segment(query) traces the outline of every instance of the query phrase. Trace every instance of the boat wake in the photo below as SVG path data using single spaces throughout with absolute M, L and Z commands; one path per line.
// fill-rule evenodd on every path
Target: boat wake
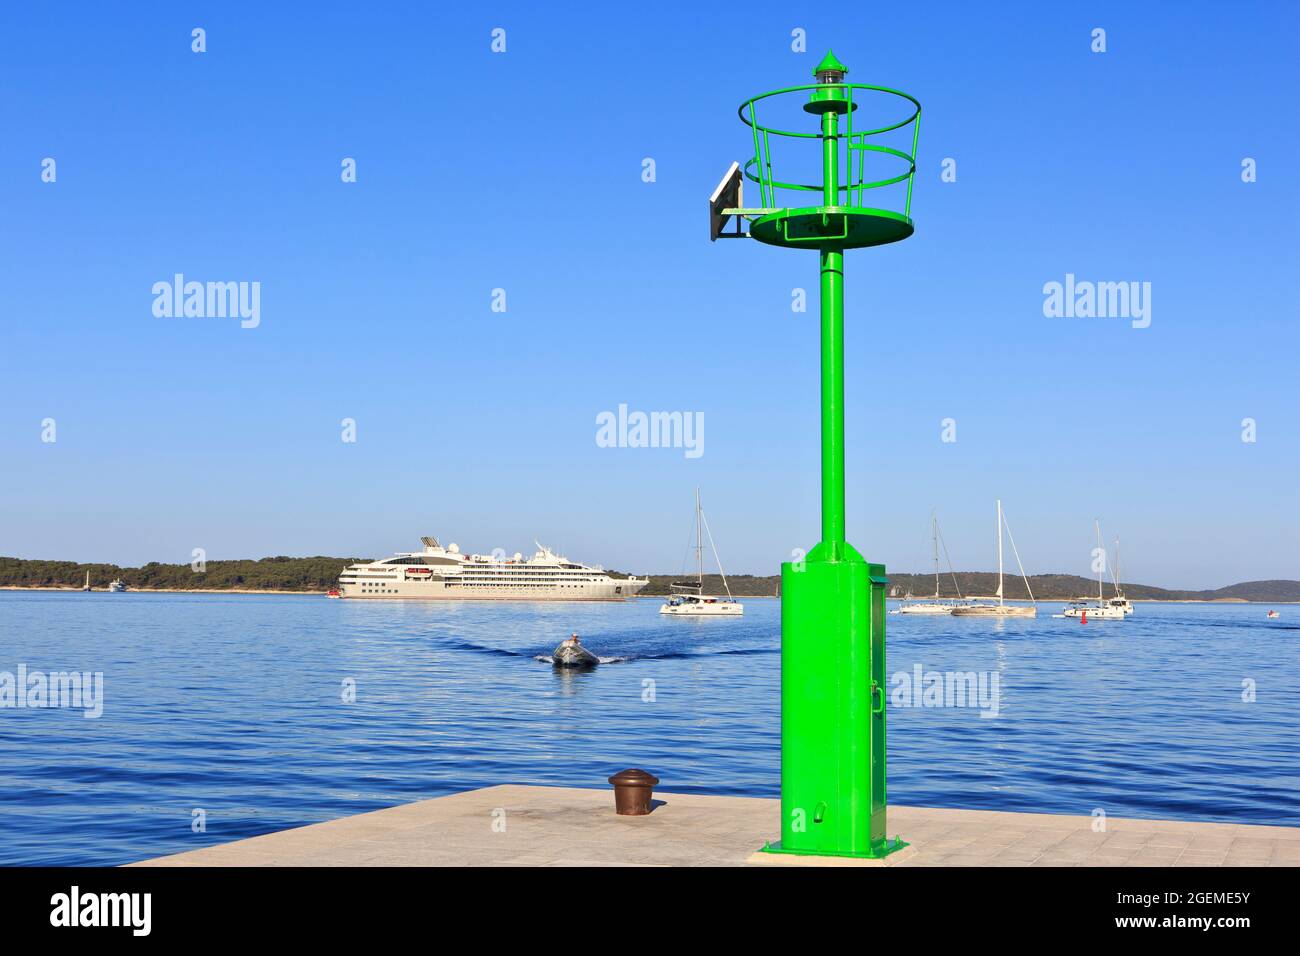
M 606 664 L 648 660 L 677 660 L 729 656 L 778 655 L 779 646 L 752 648 L 726 648 L 695 650 L 668 650 L 656 653 L 629 654 L 602 656 L 596 656 L 600 664 Z M 555 664 L 552 653 L 540 653 L 533 649 L 516 650 L 472 642 L 461 639 L 449 638 L 440 642 L 442 646 L 488 656 L 525 659 L 547 664 Z
M 504 648 L 488 646 L 461 640 L 445 640 L 445 645 L 455 649 L 464 650 L 492 656 L 517 657 L 525 657 L 529 656 L 526 652 L 514 651 Z
M 769 648 L 738 648 L 709 650 L 700 652 L 692 652 L 682 651 L 643 655 L 641 659 L 668 660 L 688 659 L 719 656 L 734 656 L 776 655 L 780 653 L 779 646 Z
M 724 649 L 701 652 L 674 652 L 639 654 L 611 657 L 598 657 L 599 663 L 658 660 L 676 660 L 736 655 L 745 656 L 771 654 L 779 654 L 779 648 L 741 648 L 739 649 Z M 541 662 L 554 663 L 550 654 L 536 654 L 533 659 Z

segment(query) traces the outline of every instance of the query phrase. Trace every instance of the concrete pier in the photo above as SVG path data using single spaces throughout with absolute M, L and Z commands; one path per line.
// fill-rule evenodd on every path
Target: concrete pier
M 648 817 L 615 816 L 611 790 L 507 785 L 480 789 L 154 859 L 133 865 L 160 866 L 322 866 L 635 865 L 658 866 L 741 865 L 773 859 L 751 859 L 757 849 L 779 833 L 779 800 L 656 793 L 656 806 Z M 884 860 L 890 866 L 1300 866 L 1300 827 L 1107 818 L 1104 832 L 1094 832 L 1092 817 L 972 810 L 889 807 L 889 836 L 900 835 L 913 846 Z M 797 865 L 799 858 L 779 859 Z

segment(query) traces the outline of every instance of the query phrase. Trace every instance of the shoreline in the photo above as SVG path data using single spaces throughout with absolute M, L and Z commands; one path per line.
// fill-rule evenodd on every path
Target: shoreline
M 323 596 L 327 594 L 327 590 L 295 590 L 275 589 L 219 588 L 202 589 L 198 588 L 142 588 L 130 587 L 126 593 L 224 594 L 311 595 Z M 0 585 L 0 591 L 47 591 L 71 593 L 87 593 L 100 594 L 113 593 L 104 588 L 95 588 L 87 592 L 80 587 L 58 586 L 26 586 Z
M 326 596 L 328 590 L 306 590 L 227 588 L 129 588 L 126 593 L 161 594 L 218 594 Z M 1284 606 L 1300 604 L 1300 601 L 1257 601 L 1235 598 L 1205 600 L 1191 599 L 1156 599 L 1130 598 L 1133 604 L 1178 604 Z M 86 592 L 81 587 L 69 586 L 34 586 L 0 585 L 0 591 L 34 591 L 101 594 L 112 593 L 102 587 Z M 738 595 L 737 600 L 780 600 L 777 595 Z M 1074 598 L 1045 598 L 1035 602 L 1039 604 L 1068 603 Z M 637 595 L 630 600 L 662 600 L 668 595 Z M 1025 600 L 1011 599 L 1009 603 L 1026 604 Z M 888 598 L 887 601 L 902 602 L 902 598 Z

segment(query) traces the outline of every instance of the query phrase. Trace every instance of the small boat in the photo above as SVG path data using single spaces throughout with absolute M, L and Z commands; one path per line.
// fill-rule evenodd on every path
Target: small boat
M 86 574 L 85 582 L 82 589 L 83 592 L 90 592 L 92 589 L 90 584 L 90 580 L 89 571 L 87 571 Z
M 1110 602 L 1081 597 L 1072 600 L 1063 612 L 1062 617 L 1085 619 L 1089 616 L 1098 620 L 1123 620 L 1127 616 L 1122 607 L 1111 606 Z
M 1130 601 L 1121 594 L 1117 594 L 1117 596 L 1112 598 L 1107 602 L 1110 607 L 1117 608 L 1122 611 L 1125 616 L 1130 615 L 1134 613 L 1134 607 Z
M 1002 603 L 997 604 L 985 604 L 973 603 L 954 609 L 951 613 L 955 616 L 988 617 L 1037 617 L 1037 605 L 1028 606 Z
M 953 616 L 1006 617 L 1035 617 L 1037 613 L 1037 606 L 1022 565 L 1009 526 L 1004 518 L 1000 498 L 997 502 L 998 552 L 999 573 L 997 593 L 990 597 L 973 599 L 973 603 L 969 603 L 955 608 L 952 612 Z M 1003 532 L 1004 526 L 1031 602 L 1029 606 L 1005 603 L 1003 583 Z M 979 601 L 998 603 L 976 603 Z
M 958 605 L 950 604 L 937 604 L 918 602 L 898 609 L 890 613 L 924 615 L 951 615 Z
M 1076 598 L 1064 609 L 1063 616 L 1067 618 L 1079 618 L 1085 624 L 1089 616 L 1099 620 L 1122 620 L 1132 613 L 1132 606 L 1119 590 L 1117 572 L 1115 576 L 1116 596 L 1110 600 L 1105 599 L 1103 592 L 1106 553 L 1102 545 L 1099 521 L 1095 521 L 1097 544 L 1096 554 L 1098 567 L 1098 597 L 1094 599 L 1086 597 Z
M 1267 617 L 1270 619 L 1280 619 L 1280 612 L 1273 610 L 1269 610 L 1267 613 Z
M 112 593 L 119 593 L 124 592 L 128 589 L 124 582 L 119 579 L 115 579 L 108 585 L 108 591 Z
M 576 636 L 562 642 L 553 650 L 552 659 L 554 666 L 574 668 L 588 668 L 597 666 L 600 662 L 598 658 L 576 641 Z
M 337 599 L 341 598 L 341 594 L 340 589 L 336 588 L 332 588 L 327 591 L 327 598 Z
M 927 598 L 915 598 L 909 591 L 904 597 L 900 606 L 890 611 L 889 614 L 912 615 L 949 615 L 965 603 L 957 586 L 954 573 L 953 581 L 957 594 L 956 599 L 945 599 L 940 597 L 939 551 L 939 535 L 936 512 L 932 511 L 932 536 L 935 588 L 934 596 Z M 949 562 L 950 575 L 953 573 Z
M 901 605 L 890 611 L 889 614 L 910 615 L 951 615 L 958 607 L 967 606 L 963 603 L 952 599 L 915 598 L 910 592 L 903 597 Z
M 697 556 L 697 580 L 693 583 L 674 582 L 670 587 L 671 597 L 660 608 L 660 614 L 687 616 L 732 617 L 743 615 L 743 605 L 732 597 L 710 532 L 702 511 L 698 487 L 696 493 L 695 549 Z M 702 555 L 703 535 L 707 535 L 718 567 L 726 597 L 703 594 Z
M 699 616 L 743 616 L 743 605 L 729 596 L 725 598 L 692 593 L 687 590 L 691 585 L 673 584 L 674 593 L 666 603 L 661 606 L 660 613 L 669 614 Z

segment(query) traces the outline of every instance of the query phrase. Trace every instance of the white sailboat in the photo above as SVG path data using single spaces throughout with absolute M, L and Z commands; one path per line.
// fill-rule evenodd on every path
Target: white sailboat
M 889 614 L 944 615 L 952 614 L 956 608 L 964 603 L 954 575 L 954 587 L 957 591 L 957 599 L 943 599 L 940 595 L 939 550 L 939 534 L 936 514 L 932 509 L 932 543 L 935 585 L 934 597 L 917 599 L 909 593 L 898 608 L 891 610 Z M 948 570 L 952 573 L 950 561 Z
M 1122 609 L 1125 615 L 1131 615 L 1135 609 L 1133 605 L 1123 593 L 1120 572 L 1120 544 L 1118 536 L 1115 540 L 1116 549 L 1114 567 L 1112 577 L 1115 595 L 1110 601 L 1110 606 Z
M 1117 545 L 1116 567 L 1113 574 L 1116 595 L 1110 601 L 1103 597 L 1105 563 L 1099 521 L 1095 520 L 1098 557 L 1100 558 L 1098 570 L 1098 597 L 1094 599 L 1081 597 L 1073 600 L 1063 611 L 1063 616 L 1069 618 L 1091 618 L 1099 620 L 1122 620 L 1133 612 L 1132 604 L 1121 594 L 1118 576 L 1118 540 Z
M 974 598 L 972 603 L 957 607 L 951 612 L 955 616 L 1022 617 L 1035 617 L 1037 613 L 1037 606 L 1022 565 L 1009 525 L 1004 518 L 1000 498 L 997 502 L 998 572 L 998 587 L 995 596 Z M 1012 546 L 1015 557 L 1031 603 L 1031 605 L 1007 604 L 1004 599 L 1003 574 L 1003 527 Z M 976 603 L 994 601 L 998 603 Z
M 735 617 L 743 614 L 743 605 L 731 596 L 715 545 L 702 510 L 699 492 L 696 488 L 695 550 L 697 557 L 697 578 L 695 583 L 672 583 L 670 600 L 661 606 L 660 613 L 683 616 L 710 617 Z M 726 597 L 703 594 L 703 535 L 707 535 L 726 593 Z
M 90 578 L 89 571 L 86 572 L 85 582 L 82 589 L 83 592 L 88 592 L 92 590 L 90 583 Z

